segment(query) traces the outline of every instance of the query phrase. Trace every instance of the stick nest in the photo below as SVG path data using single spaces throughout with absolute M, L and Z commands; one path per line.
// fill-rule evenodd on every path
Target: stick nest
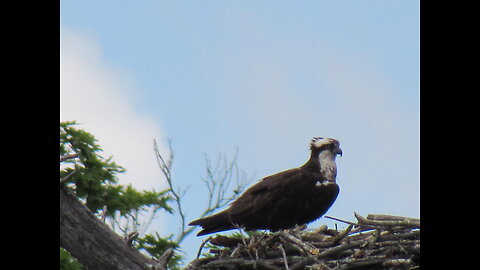
M 345 230 L 341 231 L 330 229 L 325 225 L 313 230 L 307 230 L 305 225 L 292 229 L 271 233 L 259 231 L 248 235 L 227 236 L 219 235 L 207 238 L 201 245 L 197 258 L 188 265 L 185 269 L 268 269 L 273 270 L 286 269 L 290 270 L 303 269 L 334 270 L 359 269 L 399 269 L 420 269 L 420 219 L 386 215 L 370 214 L 365 218 L 355 213 L 357 222 L 351 222 L 330 217 L 328 218 L 349 224 Z M 204 247 L 209 251 L 200 258 L 200 253 Z

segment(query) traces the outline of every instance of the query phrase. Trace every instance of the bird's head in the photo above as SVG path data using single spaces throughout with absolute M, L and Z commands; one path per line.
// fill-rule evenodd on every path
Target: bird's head
M 315 137 L 311 140 L 310 145 L 310 149 L 313 151 L 318 152 L 322 152 L 326 150 L 330 151 L 335 154 L 342 156 L 342 151 L 340 147 L 340 142 L 335 139 L 331 138 Z

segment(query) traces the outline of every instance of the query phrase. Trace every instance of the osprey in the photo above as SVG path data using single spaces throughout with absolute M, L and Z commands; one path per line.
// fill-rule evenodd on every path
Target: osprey
M 311 154 L 309 159 L 303 166 L 280 172 L 266 177 L 245 191 L 238 199 L 231 203 L 229 208 L 217 214 L 190 222 L 190 226 L 197 225 L 202 226 L 203 231 L 198 232 L 197 236 L 238 228 L 242 228 L 246 230 L 267 229 L 271 231 L 275 231 L 305 224 L 315 220 L 324 215 L 334 202 L 339 192 L 339 187 L 336 183 L 337 168 L 335 161 L 337 155 L 343 155 L 337 140 L 330 138 L 314 137 L 310 143 Z

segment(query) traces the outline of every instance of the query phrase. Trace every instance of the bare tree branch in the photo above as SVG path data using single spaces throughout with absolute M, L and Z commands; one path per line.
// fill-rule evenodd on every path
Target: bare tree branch
M 240 172 L 236 162 L 238 155 L 238 148 L 230 162 L 224 153 L 220 153 L 215 164 L 213 164 L 206 154 L 205 156 L 206 168 L 206 177 L 202 179 L 208 190 L 208 204 L 206 209 L 201 213 L 199 217 L 204 217 L 221 208 L 233 201 L 239 196 L 249 183 L 245 172 Z M 177 235 L 176 242 L 179 243 L 196 228 L 192 227 L 186 228 L 187 219 L 182 207 L 182 198 L 185 194 L 187 190 L 175 190 L 171 173 L 174 156 L 171 141 L 169 140 L 170 157 L 166 158 L 161 155 L 156 140 L 154 140 L 154 149 L 158 164 L 167 181 L 171 195 L 176 204 L 177 211 L 181 220 L 181 226 L 179 234 Z M 236 183 L 231 196 L 227 196 L 231 187 L 232 179 Z
M 246 188 L 253 178 L 253 176 L 248 181 L 245 172 L 240 172 L 236 161 L 238 157 L 238 148 L 232 159 L 229 163 L 224 153 L 220 153 L 215 167 L 213 167 L 210 159 L 205 154 L 206 166 L 206 178 L 201 178 L 206 185 L 209 191 L 209 196 L 208 205 L 204 212 L 201 213 L 200 218 L 204 217 L 234 201 Z M 232 195 L 227 197 L 228 191 L 233 177 L 235 177 L 235 187 Z M 222 170 L 218 169 L 222 166 Z
M 78 171 L 72 171 L 65 176 L 61 178 L 60 179 L 60 186 L 63 186 L 70 177 Z
M 72 154 L 68 154 L 60 157 L 60 162 L 63 162 L 69 159 L 72 159 L 78 157 L 79 155 L 78 153 L 74 153 Z
M 181 219 L 181 229 L 179 234 L 177 237 L 176 242 L 180 243 L 183 239 L 187 233 L 185 229 L 186 223 L 185 215 L 182 209 L 181 197 L 184 193 L 180 194 L 180 189 L 178 192 L 174 189 L 172 181 L 171 172 L 171 167 L 173 163 L 174 154 L 171 141 L 169 139 L 169 146 L 170 156 L 166 161 L 161 154 L 160 154 L 156 140 L 154 138 L 154 149 L 158 163 L 162 172 L 166 178 L 169 188 L 169 190 L 172 195 L 177 207 L 178 213 Z
M 414 228 L 420 228 L 420 220 L 418 219 L 401 217 L 397 216 L 387 215 L 374 215 L 370 214 L 367 218 L 362 217 L 362 216 L 355 212 L 354 211 L 354 215 L 357 219 L 359 223 L 363 225 L 363 224 L 375 226 L 408 226 Z

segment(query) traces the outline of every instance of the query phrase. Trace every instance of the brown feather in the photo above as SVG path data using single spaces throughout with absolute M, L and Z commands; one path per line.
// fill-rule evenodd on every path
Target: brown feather
M 338 196 L 339 188 L 334 179 L 327 180 L 320 172 L 319 159 L 319 153 L 322 149 L 311 148 L 312 152 L 309 160 L 301 167 L 288 170 L 266 177 L 248 189 L 235 201 L 231 204 L 230 208 L 211 216 L 193 221 L 188 225 L 201 225 L 203 230 L 196 235 L 202 235 L 241 227 L 247 230 L 266 229 L 273 231 L 290 228 L 296 225 L 302 225 L 317 219 L 327 212 Z M 333 140 L 334 145 L 338 148 L 338 141 Z
M 284 229 L 310 222 L 320 217 L 328 210 L 335 200 L 339 192 L 339 188 L 337 184 L 333 183 L 326 185 L 315 186 L 318 180 L 324 181 L 319 173 L 313 173 L 301 168 L 297 168 L 275 174 L 265 178 L 245 191 L 237 200 L 232 203 L 230 208 L 213 216 L 193 221 L 188 225 L 199 225 L 204 228 L 198 235 L 202 235 L 215 232 L 234 229 L 241 226 L 247 230 L 266 229 L 273 231 Z

